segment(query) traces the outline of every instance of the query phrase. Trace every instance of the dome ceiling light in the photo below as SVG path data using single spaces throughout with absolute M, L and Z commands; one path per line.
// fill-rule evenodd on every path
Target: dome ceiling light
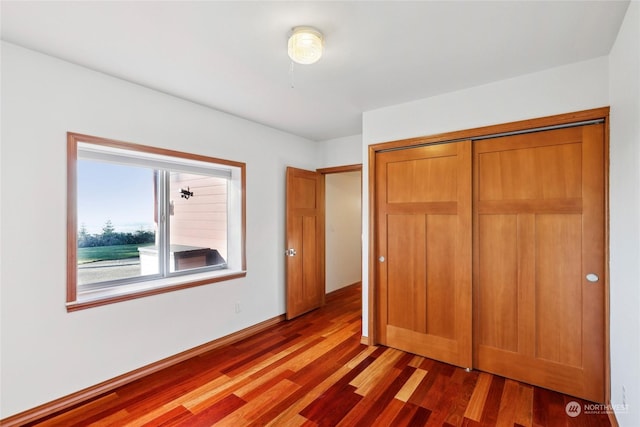
M 322 55 L 323 49 L 323 35 L 315 28 L 307 26 L 297 26 L 299 27 L 294 27 L 288 41 L 288 54 L 292 61 L 301 64 L 312 64 L 318 61 Z

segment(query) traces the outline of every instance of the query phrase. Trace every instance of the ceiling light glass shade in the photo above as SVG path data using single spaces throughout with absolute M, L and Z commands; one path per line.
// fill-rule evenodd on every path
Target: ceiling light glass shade
M 288 56 L 295 62 L 301 64 L 312 64 L 318 61 L 322 55 L 323 45 L 323 36 L 319 31 L 311 27 L 295 27 L 288 41 Z

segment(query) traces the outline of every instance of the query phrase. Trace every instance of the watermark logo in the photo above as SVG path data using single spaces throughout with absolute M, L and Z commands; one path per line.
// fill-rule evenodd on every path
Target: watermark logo
M 585 403 L 583 407 L 583 414 L 609 414 L 617 412 L 624 413 L 628 411 L 628 406 L 625 404 L 607 404 L 589 403 Z
M 577 417 L 581 414 L 587 415 L 606 414 L 617 413 L 615 412 L 623 413 L 628 411 L 628 406 L 625 404 L 612 404 L 586 403 L 581 404 L 575 401 L 569 401 L 565 407 L 565 411 L 568 416 L 573 418 Z
M 565 410 L 566 414 L 570 417 L 576 418 L 580 414 L 582 410 L 581 406 L 578 402 L 574 401 L 571 401 L 566 405 Z

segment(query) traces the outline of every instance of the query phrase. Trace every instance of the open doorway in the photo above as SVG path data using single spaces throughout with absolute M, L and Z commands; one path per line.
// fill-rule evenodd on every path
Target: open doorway
M 362 278 L 362 241 L 361 237 L 362 205 L 362 176 L 361 165 L 351 167 L 320 170 L 325 176 L 325 292 L 330 293 L 352 285 L 359 284 Z

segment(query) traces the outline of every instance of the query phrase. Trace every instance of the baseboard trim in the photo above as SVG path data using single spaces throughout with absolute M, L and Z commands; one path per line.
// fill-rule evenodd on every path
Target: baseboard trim
M 360 343 L 369 346 L 370 344 L 370 342 L 369 337 L 365 336 L 361 336 L 361 338 Z
M 232 344 L 260 332 L 285 320 L 285 315 L 283 314 L 236 332 L 153 363 L 90 387 L 9 417 L 0 420 L 0 426 L 7 427 L 20 426 L 40 419 L 111 391 L 121 386 L 191 358 L 221 347 Z

